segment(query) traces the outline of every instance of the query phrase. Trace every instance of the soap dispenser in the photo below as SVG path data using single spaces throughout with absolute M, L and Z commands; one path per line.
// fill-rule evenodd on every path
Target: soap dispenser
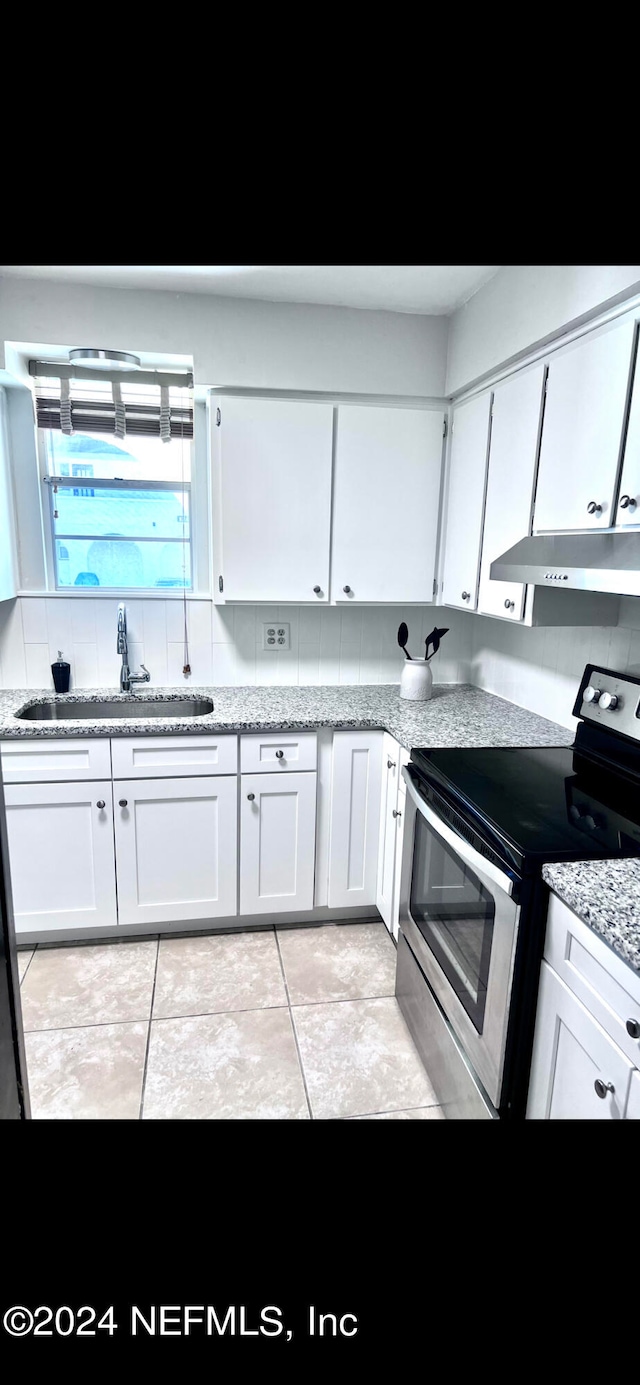
M 50 665 L 55 689 L 57 693 L 66 693 L 69 691 L 70 679 L 70 664 L 62 659 L 62 651 L 58 651 L 58 659 Z

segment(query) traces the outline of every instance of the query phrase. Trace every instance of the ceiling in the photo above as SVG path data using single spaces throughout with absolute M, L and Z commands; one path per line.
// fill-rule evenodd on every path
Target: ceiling
M 500 266 L 424 265 L 239 266 L 157 265 L 0 265 L 0 275 L 69 282 L 99 286 L 201 293 L 267 300 L 332 305 L 420 314 L 447 315 L 456 310 L 496 273 Z

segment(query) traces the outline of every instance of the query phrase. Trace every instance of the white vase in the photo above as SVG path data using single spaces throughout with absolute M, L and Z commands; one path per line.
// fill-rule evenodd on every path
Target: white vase
M 407 700 L 422 701 L 429 700 L 432 695 L 432 689 L 433 679 L 429 661 L 425 659 L 406 660 L 402 670 L 400 685 L 400 697 Z

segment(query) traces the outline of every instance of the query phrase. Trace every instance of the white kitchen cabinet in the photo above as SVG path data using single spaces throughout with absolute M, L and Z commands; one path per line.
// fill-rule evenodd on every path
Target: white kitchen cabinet
M 628 1101 L 625 1115 L 625 1119 L 640 1120 L 640 1071 L 634 1069 L 631 1078 Z
M 201 735 L 184 734 L 176 736 L 129 736 L 111 739 L 113 779 L 140 779 L 194 776 L 198 775 L 213 776 L 237 773 L 238 763 L 237 736 L 233 734 Z
M 392 920 L 396 855 L 398 791 L 400 748 L 395 739 L 385 732 L 383 737 L 382 760 L 382 780 L 376 905 L 388 929 L 392 932 Z
M 89 737 L 62 737 L 34 736 L 23 739 L 6 739 L 1 742 L 0 758 L 4 784 L 111 779 L 112 771 L 109 738 Z
M 307 772 L 242 774 L 240 781 L 240 914 L 245 915 L 275 913 L 312 909 L 314 900 L 315 842 L 317 776 L 315 772 Z
M 615 514 L 610 522 L 619 526 L 640 525 L 640 365 L 636 359 L 635 375 L 629 417 L 621 479 Z
M 216 600 L 252 602 L 328 602 L 329 568 L 333 423 L 334 411 L 332 405 L 220 396 L 210 409 L 216 549 L 214 587 Z M 220 426 L 215 422 L 220 409 Z
M 535 531 L 584 530 L 610 527 L 616 520 L 613 505 L 623 434 L 636 323 L 628 321 L 593 334 L 551 357 L 548 373 L 533 526 Z
M 433 595 L 445 412 L 341 405 L 338 411 L 334 476 L 331 597 L 335 602 L 389 602 L 430 603 Z M 407 524 L 417 526 L 418 541 L 408 543 Z
M 495 390 L 492 409 L 491 435 L 478 604 L 479 613 L 520 621 L 523 615 L 526 585 L 521 583 L 490 580 L 490 567 L 492 562 L 530 532 L 543 397 L 545 367 L 541 365 L 534 369 L 518 374 Z
M 375 905 L 377 892 L 377 872 L 382 770 L 382 731 L 335 731 L 333 742 L 328 904 L 330 908 Z
M 455 408 L 452 417 L 452 432 L 446 495 L 446 516 L 443 535 L 444 555 L 442 571 L 442 599 L 445 605 L 468 610 L 476 610 L 484 511 L 492 394 L 486 393 Z
M 7 423 L 6 391 L 0 387 L 0 602 L 14 598 L 18 589 L 16 555 L 14 507 L 10 472 L 9 435 Z
M 625 1113 L 633 1065 L 586 1008 L 544 960 L 542 964 L 527 1112 L 527 1119 L 622 1119 Z
M 114 926 L 117 922 L 113 830 L 112 784 L 109 780 L 90 783 L 9 784 L 4 787 L 11 881 L 16 932 L 17 936 L 49 930 L 81 930 Z
M 234 916 L 237 905 L 237 776 L 194 777 L 121 781 L 114 784 L 115 833 L 118 891 L 118 918 L 120 925 L 161 924 Z

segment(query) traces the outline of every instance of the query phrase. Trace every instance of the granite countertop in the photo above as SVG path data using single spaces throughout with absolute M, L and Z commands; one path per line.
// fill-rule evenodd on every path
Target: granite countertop
M 120 700 L 131 703 L 133 715 L 125 720 L 101 720 L 97 706 L 95 720 L 44 721 L 16 719 L 15 713 L 24 707 L 52 700 L 56 695 L 46 690 L 6 690 L 0 693 L 0 738 L 201 734 L 222 731 L 267 731 L 315 729 L 325 726 L 342 729 L 384 728 L 408 751 L 414 747 L 565 746 L 573 743 L 573 732 L 523 708 L 470 685 L 435 685 L 431 701 L 419 703 L 399 699 L 399 684 L 385 685 L 203 687 L 193 688 L 161 688 L 138 694 L 119 694 L 108 688 L 81 690 L 55 699 L 66 702 Z M 169 697 L 187 699 L 209 697 L 215 705 L 212 714 L 186 719 L 141 716 L 143 702 L 158 702 Z
M 640 974 L 640 858 L 619 859 L 552 864 L 543 866 L 543 878 L 553 891 L 596 933 L 606 942 L 619 957 Z

